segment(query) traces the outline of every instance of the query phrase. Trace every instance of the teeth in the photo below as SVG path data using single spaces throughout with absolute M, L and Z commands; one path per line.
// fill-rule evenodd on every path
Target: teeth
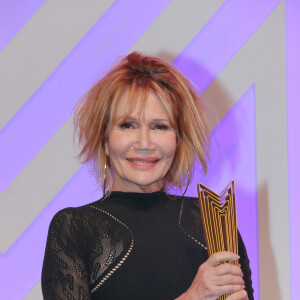
M 130 159 L 130 161 L 134 162 L 138 162 L 146 164 L 147 163 L 153 163 L 156 161 L 148 161 L 136 160 Z

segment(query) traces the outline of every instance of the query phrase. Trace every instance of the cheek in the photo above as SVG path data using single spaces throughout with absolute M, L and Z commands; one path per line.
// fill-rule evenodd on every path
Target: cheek
M 108 143 L 108 155 L 111 156 L 121 156 L 122 154 L 123 153 L 127 151 L 130 146 L 130 139 L 126 138 L 124 135 L 124 134 L 117 133 L 113 133 L 109 136 Z
M 176 139 L 176 135 L 175 134 L 171 134 L 168 136 L 162 141 L 163 145 L 163 150 L 165 155 L 170 158 L 173 158 L 175 154 L 177 145 Z

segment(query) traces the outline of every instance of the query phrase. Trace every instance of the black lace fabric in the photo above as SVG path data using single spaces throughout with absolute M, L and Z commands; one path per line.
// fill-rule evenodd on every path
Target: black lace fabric
M 162 192 L 144 195 L 129 193 L 114 192 L 104 201 L 97 201 L 92 204 L 77 208 L 67 208 L 57 213 L 52 220 L 49 229 L 42 273 L 42 288 L 44 299 L 74 299 L 78 300 L 93 299 L 141 299 L 146 300 L 159 299 L 163 300 L 176 298 L 187 290 L 195 277 L 199 266 L 208 258 L 198 203 L 194 198 L 186 197 L 180 200 L 171 200 Z M 239 235 L 239 253 L 241 257 L 240 262 L 244 276 L 249 299 L 253 299 L 253 293 L 249 263 L 244 243 Z
M 68 208 L 57 213 L 50 224 L 45 255 L 42 276 L 42 287 L 44 299 L 81 299 L 79 300 L 91 299 L 91 292 L 95 287 L 100 277 L 107 276 L 108 270 L 118 263 L 124 254 L 124 246 L 128 247 L 128 243 L 131 237 L 127 229 L 107 214 L 90 208 L 74 209 Z

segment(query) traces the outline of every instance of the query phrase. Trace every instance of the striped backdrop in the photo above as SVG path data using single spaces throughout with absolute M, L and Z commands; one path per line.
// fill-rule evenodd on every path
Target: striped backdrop
M 300 74 L 300 0 L 151 0 L 88 0 L 50 0 L 4 1 L 0 3 L 0 268 L 0 299 L 41 299 L 40 276 L 47 232 L 50 220 L 57 211 L 68 206 L 79 206 L 98 199 L 102 194 L 96 190 L 96 182 L 86 166 L 80 166 L 75 158 L 79 148 L 73 142 L 72 111 L 77 100 L 123 55 L 134 50 L 161 57 L 169 61 L 197 85 L 207 100 L 208 111 L 213 128 L 211 157 L 207 176 L 203 176 L 198 166 L 187 194 L 197 196 L 196 185 L 199 181 L 219 192 L 232 178 L 236 182 L 238 225 L 247 247 L 253 273 L 255 299 L 300 300 L 300 293 L 297 287 L 300 277 L 300 220 L 298 213 L 300 206 L 296 191 L 300 169 L 300 128 L 299 123 L 300 103 L 297 99 Z

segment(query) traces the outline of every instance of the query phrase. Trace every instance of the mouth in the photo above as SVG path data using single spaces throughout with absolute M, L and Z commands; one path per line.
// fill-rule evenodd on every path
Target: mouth
M 141 169 L 145 170 L 153 168 L 160 160 L 160 159 L 153 157 L 130 157 L 132 158 L 127 158 L 127 161 L 135 168 Z
M 151 164 L 158 162 L 160 159 L 153 157 L 131 157 L 133 158 L 128 158 L 126 159 L 130 162 L 133 162 L 146 164 L 153 163 Z

